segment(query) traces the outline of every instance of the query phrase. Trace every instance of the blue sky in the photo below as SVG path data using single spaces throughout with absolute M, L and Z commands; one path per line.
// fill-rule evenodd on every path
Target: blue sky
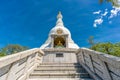
M 20 44 L 25 46 L 29 46 L 30 48 L 39 47 L 44 43 L 48 36 L 49 31 L 55 26 L 56 22 L 56 16 L 58 13 L 58 11 L 61 11 L 63 15 L 63 18 L 64 24 L 71 32 L 73 40 L 81 47 L 88 47 L 89 45 L 87 41 L 88 37 L 90 36 L 94 36 L 96 42 L 108 42 L 106 41 L 113 42 L 119 42 L 120 40 L 120 9 L 119 9 L 112 7 L 110 3 L 105 3 L 100 5 L 98 2 L 98 0 L 93 1 L 87 0 L 59 0 L 61 1 L 55 0 L 0 0 L 0 47 L 3 47 L 8 44 Z

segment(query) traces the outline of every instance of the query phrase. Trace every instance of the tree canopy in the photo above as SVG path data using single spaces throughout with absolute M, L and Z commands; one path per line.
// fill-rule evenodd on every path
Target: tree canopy
M 11 54 L 17 53 L 18 52 L 23 51 L 28 49 L 28 47 L 17 44 L 10 44 L 0 49 L 0 56 L 5 56 Z
M 120 7 L 120 1 L 118 0 L 99 0 L 99 3 L 107 2 L 111 2 L 113 6 L 118 7 Z
M 97 43 L 94 45 L 90 47 L 90 49 L 101 52 L 106 53 L 111 55 L 118 56 L 120 57 L 120 42 L 116 43 L 107 42 L 105 43 Z

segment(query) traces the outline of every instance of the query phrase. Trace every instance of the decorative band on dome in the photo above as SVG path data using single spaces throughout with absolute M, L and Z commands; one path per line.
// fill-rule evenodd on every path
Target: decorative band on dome
M 60 28 L 57 29 L 57 34 L 62 34 L 63 32 L 64 31 Z

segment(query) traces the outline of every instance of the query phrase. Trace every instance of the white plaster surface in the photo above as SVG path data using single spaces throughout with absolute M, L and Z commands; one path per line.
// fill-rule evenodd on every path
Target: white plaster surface
M 57 34 L 57 30 L 60 29 L 62 29 L 63 33 L 63 35 L 68 35 L 68 39 L 67 43 L 68 41 L 67 45 L 68 43 L 68 48 L 74 48 L 78 49 L 80 47 L 76 44 L 75 44 L 71 37 L 71 33 L 70 32 L 64 25 L 62 19 L 62 15 L 60 12 L 57 17 L 58 21 L 57 19 L 56 26 L 52 28 L 49 34 L 48 38 L 44 44 L 40 47 L 42 49 L 51 48 L 52 40 L 51 35 Z

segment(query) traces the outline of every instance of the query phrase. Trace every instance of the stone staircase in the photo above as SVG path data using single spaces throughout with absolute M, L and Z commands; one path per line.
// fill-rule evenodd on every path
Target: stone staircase
M 81 65 L 77 63 L 42 63 L 41 65 L 40 63 L 38 67 L 37 65 L 37 67 L 30 75 L 28 80 L 92 80 L 94 79 L 90 78 L 89 74 L 84 70 L 86 69 L 83 69 Z

